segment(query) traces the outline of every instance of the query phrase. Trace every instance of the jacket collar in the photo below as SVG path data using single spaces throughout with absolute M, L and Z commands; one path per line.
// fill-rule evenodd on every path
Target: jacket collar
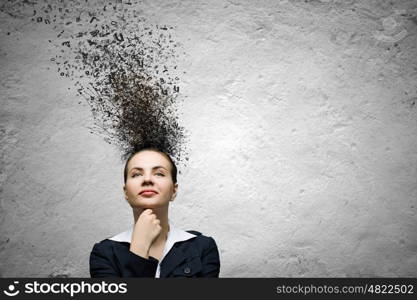
M 176 242 L 183 241 L 190 239 L 195 237 L 196 235 L 187 232 L 175 226 L 169 221 L 168 221 L 170 229 L 168 233 L 166 244 L 165 248 L 169 248 L 168 249 L 167 253 L 169 250 Z M 112 237 L 111 237 L 107 239 L 120 242 L 124 242 L 131 243 L 131 239 L 133 231 L 133 227 Z M 164 254 L 165 256 L 165 252 L 164 250 Z
M 168 233 L 167 240 L 164 248 L 163 255 L 161 261 L 159 261 L 156 273 L 156 277 L 166 277 L 170 272 L 174 270 L 176 266 L 183 262 L 188 256 L 180 249 L 173 247 L 175 243 L 188 240 L 197 236 L 187 232 L 175 226 L 169 221 L 168 221 L 170 229 Z M 119 242 L 124 242 L 131 243 L 131 239 L 133 231 L 133 227 L 112 237 L 107 239 Z M 170 256 L 166 256 L 169 252 Z

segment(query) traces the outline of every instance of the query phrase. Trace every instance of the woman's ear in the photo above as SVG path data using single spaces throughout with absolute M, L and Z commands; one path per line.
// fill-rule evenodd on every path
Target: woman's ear
M 126 187 L 127 186 L 123 185 L 123 189 L 126 201 L 127 200 L 128 200 Z
M 173 194 L 170 201 L 174 201 L 175 198 L 177 194 L 178 188 L 178 183 L 175 183 L 173 189 Z

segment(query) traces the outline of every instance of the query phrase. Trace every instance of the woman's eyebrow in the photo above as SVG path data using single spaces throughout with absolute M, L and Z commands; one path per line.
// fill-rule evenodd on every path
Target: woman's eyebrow
M 166 168 L 162 166 L 156 166 L 152 168 L 152 170 L 159 169 L 157 168 L 162 168 L 166 170 Z M 139 167 L 134 167 L 130 170 L 138 169 L 137 170 L 143 171 L 143 168 Z

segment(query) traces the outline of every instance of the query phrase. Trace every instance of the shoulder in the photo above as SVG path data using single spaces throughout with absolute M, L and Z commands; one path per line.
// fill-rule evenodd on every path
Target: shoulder
M 118 242 L 107 239 L 105 239 L 101 241 L 94 244 L 92 249 L 91 254 L 100 255 L 109 255 L 114 252 L 113 251 L 115 244 L 118 243 Z
M 204 236 L 201 232 L 192 230 L 187 230 L 187 232 L 192 234 L 195 235 L 195 238 L 191 239 L 192 242 L 199 245 L 202 249 L 213 248 L 213 247 L 217 248 L 217 245 L 213 237 L 205 235 Z

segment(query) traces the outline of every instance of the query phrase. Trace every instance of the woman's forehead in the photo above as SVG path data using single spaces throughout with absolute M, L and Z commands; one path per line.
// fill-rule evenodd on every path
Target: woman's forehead
M 129 162 L 129 170 L 133 168 L 151 168 L 151 169 L 156 166 L 161 166 L 167 169 L 169 169 L 170 163 L 166 157 L 162 154 L 158 152 L 154 151 L 145 150 L 135 154 Z

